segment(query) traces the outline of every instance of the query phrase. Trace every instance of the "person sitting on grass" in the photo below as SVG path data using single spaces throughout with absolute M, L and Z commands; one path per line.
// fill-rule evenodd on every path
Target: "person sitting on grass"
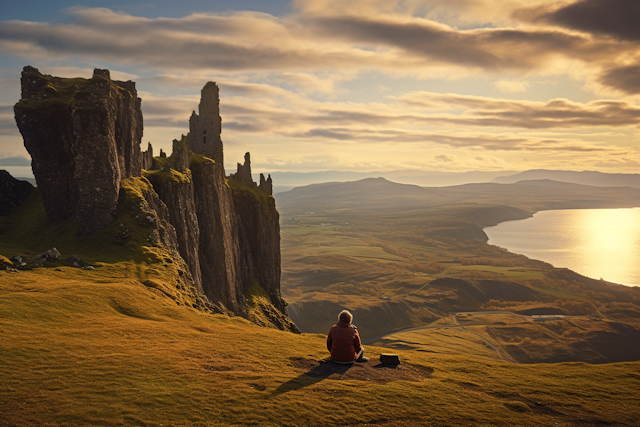
M 346 364 L 351 364 L 355 362 L 367 362 L 368 358 L 363 355 L 364 352 L 356 326 L 351 324 L 353 317 L 349 311 L 343 310 L 339 315 L 339 322 L 330 329 L 327 339 L 327 347 L 331 355 L 332 360 L 337 363 Z

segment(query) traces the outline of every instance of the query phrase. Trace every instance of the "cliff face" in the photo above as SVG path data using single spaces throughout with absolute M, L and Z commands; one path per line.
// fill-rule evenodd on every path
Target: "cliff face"
M 238 182 L 232 177 L 228 182 L 232 189 L 233 199 L 240 231 L 240 251 L 244 258 L 244 262 L 248 269 L 248 274 L 252 280 L 256 280 L 260 286 L 269 296 L 272 302 L 280 311 L 285 312 L 286 303 L 282 299 L 280 292 L 280 280 L 281 272 L 279 214 L 276 209 L 274 199 L 255 186 L 248 185 Z
M 241 274 L 244 270 L 240 253 L 237 222 L 231 193 L 225 182 L 223 166 L 201 155 L 195 155 L 191 165 L 197 190 L 195 194 L 195 205 L 202 225 L 199 249 L 202 257 L 210 261 L 202 264 L 203 286 L 205 294 L 210 295 L 217 300 L 222 301 L 225 306 L 237 314 L 246 315 L 247 309 L 244 294 L 247 278 Z
M 133 82 L 111 81 L 108 70 L 95 70 L 92 79 L 66 79 L 44 75 L 32 67 L 25 67 L 22 73 L 22 98 L 14 107 L 16 121 L 23 137 L 25 146 L 31 155 L 33 172 L 43 197 L 48 217 L 54 222 L 77 216 L 80 232 L 84 234 L 91 233 L 105 227 L 114 219 L 117 206 L 119 187 L 122 179 L 141 174 L 140 142 L 143 130 L 141 103 Z
M 166 207 L 168 214 L 167 218 L 175 230 L 177 249 L 188 266 L 192 276 L 195 288 L 203 291 L 199 252 L 200 229 L 194 201 L 194 187 L 190 170 L 183 173 L 173 170 L 159 170 L 145 175 Z
M 152 213 L 147 220 L 159 223 L 156 234 L 150 235 L 149 243 L 167 248 L 173 259 L 189 273 L 181 276 L 210 299 L 220 311 L 243 316 L 258 324 L 293 331 L 299 331 L 286 315 L 286 304 L 280 296 L 280 252 L 279 217 L 271 191 L 271 179 L 261 178 L 260 187 L 252 180 L 249 152 L 234 179 L 225 177 L 219 110 L 218 87 L 211 81 L 203 88 L 198 115 L 192 114 L 189 134 L 173 142 L 173 152 L 168 158 L 160 149 L 160 156 L 154 159 L 150 143 L 146 152 L 141 153 L 142 117 L 134 83 L 112 81 L 107 70 L 96 70 L 92 79 L 64 79 L 42 75 L 35 68 L 25 67 L 22 78 L 23 98 L 15 107 L 17 121 L 33 161 L 34 171 L 50 221 L 57 221 L 76 216 L 82 233 L 90 233 L 105 227 L 115 218 L 121 181 L 128 177 L 140 176 L 142 167 L 149 187 L 142 196 L 143 203 Z

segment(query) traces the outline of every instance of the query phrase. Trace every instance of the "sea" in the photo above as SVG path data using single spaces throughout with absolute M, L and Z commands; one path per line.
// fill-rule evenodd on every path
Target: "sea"
M 640 208 L 626 208 L 624 209 L 584 209 L 539 211 L 532 218 L 505 222 L 483 229 L 489 238 L 489 243 L 503 247 L 512 252 L 547 262 L 557 267 L 565 267 L 588 277 L 631 286 L 640 286 Z

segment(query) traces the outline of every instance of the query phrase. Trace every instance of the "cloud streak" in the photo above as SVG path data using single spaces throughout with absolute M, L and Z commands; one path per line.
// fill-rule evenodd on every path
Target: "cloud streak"
M 188 130 L 188 116 L 197 108 L 200 88 L 207 80 L 216 80 L 222 93 L 223 140 L 237 143 L 225 145 L 227 152 L 260 143 L 272 150 L 297 151 L 286 156 L 307 159 L 297 146 L 312 147 L 323 163 L 336 147 L 362 152 L 361 146 L 387 157 L 387 149 L 421 154 L 443 167 L 484 164 L 493 167 L 513 167 L 504 159 L 526 158 L 539 163 L 559 159 L 631 168 L 639 152 L 628 149 L 640 124 L 640 31 L 635 23 L 637 0 L 429 0 L 294 0 L 291 14 L 280 17 L 254 12 L 200 13 L 171 18 L 146 18 L 101 8 L 71 7 L 69 22 L 0 21 L 0 53 L 35 60 L 42 71 L 58 75 L 90 75 L 95 63 L 112 68 L 113 78 L 137 81 L 145 120 L 145 134 L 173 138 Z M 0 105 L 0 134 L 16 139 L 18 135 L 10 105 Z M 555 78 L 576 88 L 549 95 Z M 2 74 L 0 85 L 16 90 Z M 7 94 L 0 102 L 8 104 L 12 98 Z M 42 70 L 42 63 L 57 66 Z M 379 162 L 371 155 L 367 164 Z M 595 99 L 594 92 L 608 99 Z M 489 97 L 499 92 L 502 98 Z
M 486 72 L 515 71 L 555 71 L 562 61 L 580 61 L 597 70 L 601 61 L 619 63 L 630 55 L 638 54 L 633 32 L 622 40 L 601 39 L 567 29 L 568 24 L 559 18 L 544 17 L 545 25 L 491 27 L 463 30 L 429 19 L 396 13 L 345 13 L 342 8 L 303 8 L 298 12 L 282 18 L 255 12 L 237 12 L 225 14 L 194 14 L 179 18 L 145 18 L 114 12 L 108 9 L 75 7 L 69 10 L 74 22 L 57 24 L 13 20 L 0 22 L 0 51 L 23 57 L 83 57 L 89 60 L 105 60 L 125 65 L 136 64 L 168 70 L 214 70 L 219 72 L 290 71 L 289 81 L 308 85 L 308 79 L 318 79 L 307 72 L 336 69 L 356 71 L 374 68 L 387 71 L 424 75 L 444 66 L 454 66 L 463 74 L 482 70 Z M 534 24 L 543 18 L 535 17 L 528 20 Z M 552 28 L 548 23 L 559 22 Z M 469 7 L 474 2 L 463 2 Z
M 542 12 L 536 15 L 534 10 L 534 21 L 542 21 L 589 33 L 610 36 L 622 40 L 640 41 L 640 27 L 637 22 L 640 15 L 640 2 L 633 0 L 581 0 L 558 8 L 548 12 Z
M 560 99 L 543 102 L 502 99 L 455 94 L 442 94 L 422 91 L 387 97 L 393 102 L 387 104 L 373 103 L 317 102 L 281 89 L 276 96 L 267 96 L 271 91 L 262 86 L 265 96 L 256 98 L 237 96 L 226 97 L 221 107 L 223 119 L 223 136 L 228 134 L 267 136 L 295 141 L 321 141 L 334 144 L 412 144 L 504 151 L 557 152 L 591 153 L 600 152 L 615 154 L 621 152 L 618 147 L 605 143 L 610 138 L 624 138 L 626 133 L 640 125 L 640 107 L 628 101 L 604 100 L 581 103 Z M 196 97 L 173 99 L 150 97 L 143 104 L 146 124 L 186 129 L 188 114 L 197 104 Z M 617 129 L 624 132 L 593 132 L 594 128 Z M 567 133 L 568 129 L 583 131 Z M 455 113 L 442 113 L 449 109 Z M 585 135 L 584 129 L 592 129 Z

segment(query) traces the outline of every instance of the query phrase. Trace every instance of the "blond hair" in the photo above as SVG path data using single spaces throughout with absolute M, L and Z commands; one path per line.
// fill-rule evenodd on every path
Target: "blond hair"
M 343 310 L 339 315 L 339 321 L 349 323 L 349 324 L 352 322 L 353 316 L 349 311 L 345 310 Z

